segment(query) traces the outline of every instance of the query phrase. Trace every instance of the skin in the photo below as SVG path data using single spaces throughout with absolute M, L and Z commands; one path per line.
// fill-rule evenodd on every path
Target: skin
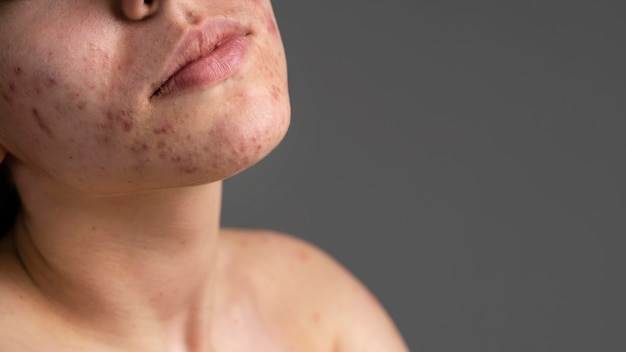
M 355 278 L 319 249 L 287 235 L 258 231 L 219 228 L 221 181 L 259 161 L 279 143 L 288 128 L 290 114 L 284 53 L 269 0 L 154 0 L 149 4 L 136 0 L 11 0 L 0 2 L 0 150 L 0 159 L 9 165 L 23 205 L 16 227 L 0 244 L 0 350 L 15 351 L 402 351 L 408 350 L 383 308 Z M 153 98 L 155 87 L 177 42 L 185 33 L 213 18 L 235 19 L 247 29 L 250 46 L 245 62 L 230 76 L 217 83 Z

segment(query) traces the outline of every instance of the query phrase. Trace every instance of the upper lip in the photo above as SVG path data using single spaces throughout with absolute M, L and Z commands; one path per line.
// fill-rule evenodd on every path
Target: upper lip
M 200 26 L 185 33 L 177 42 L 173 50 L 166 60 L 164 73 L 153 87 L 153 96 L 179 71 L 187 65 L 203 57 L 208 55 L 223 42 L 235 36 L 244 36 L 251 33 L 245 26 L 238 22 L 226 19 L 216 19 L 205 22 Z

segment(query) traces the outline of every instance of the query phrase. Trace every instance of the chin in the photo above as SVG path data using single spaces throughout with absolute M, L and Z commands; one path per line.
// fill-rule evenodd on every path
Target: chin
M 190 119 L 197 121 L 197 127 L 187 131 L 186 137 L 178 132 L 171 144 L 176 146 L 161 150 L 157 149 L 152 162 L 148 162 L 144 159 L 134 159 L 137 161 L 129 172 L 134 173 L 141 182 L 134 184 L 148 186 L 154 181 L 153 189 L 199 185 L 221 181 L 237 174 L 256 164 L 271 152 L 282 140 L 288 130 L 290 119 L 290 108 L 288 94 L 279 95 L 263 92 L 257 94 L 253 93 L 241 95 L 236 99 L 230 99 L 228 104 L 236 108 L 224 110 L 221 118 L 215 119 L 214 111 L 210 113 L 211 123 L 203 124 L 203 111 L 199 109 L 196 116 Z M 169 176 L 167 181 L 159 176 Z

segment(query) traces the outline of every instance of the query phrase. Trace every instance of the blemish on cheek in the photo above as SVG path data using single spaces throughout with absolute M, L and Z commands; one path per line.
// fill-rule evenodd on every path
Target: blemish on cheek
M 16 87 L 14 83 L 15 82 L 9 82 L 8 85 L 9 90 L 12 92 L 16 92 Z
M 54 137 L 52 132 L 49 127 L 44 121 L 41 117 L 38 110 L 34 108 L 33 107 L 32 112 L 32 113 L 36 121 L 39 128 L 47 134 L 49 138 L 53 139 Z
M 14 68 L 14 72 L 16 76 L 19 76 L 21 74 L 22 70 L 19 66 L 17 66 Z

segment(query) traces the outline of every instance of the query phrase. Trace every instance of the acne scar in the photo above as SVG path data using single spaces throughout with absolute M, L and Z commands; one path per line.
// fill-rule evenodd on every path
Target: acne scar
M 32 113 L 40 129 L 44 131 L 48 136 L 48 137 L 52 139 L 54 138 L 53 134 L 48 125 L 44 122 L 39 113 L 37 109 L 33 108 Z
M 4 100 L 8 103 L 12 103 L 12 99 L 5 93 L 3 91 L 2 95 L 3 99 Z

